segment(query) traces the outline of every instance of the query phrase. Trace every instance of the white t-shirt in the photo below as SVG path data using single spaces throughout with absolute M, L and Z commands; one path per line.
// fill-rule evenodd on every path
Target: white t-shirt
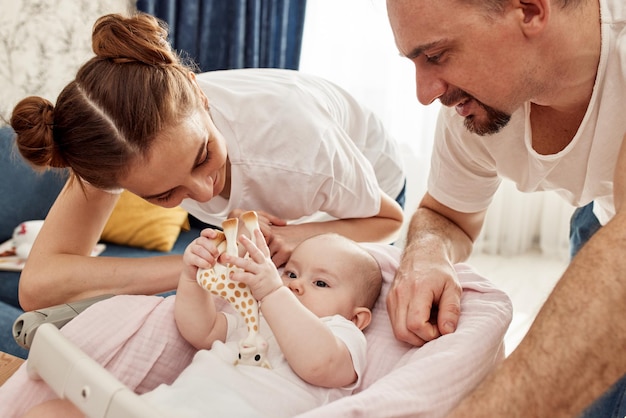
M 402 189 L 405 177 L 401 155 L 398 146 L 384 129 L 379 119 L 359 104 L 343 90 L 328 81 L 296 71 L 275 69 L 242 69 L 203 73 L 197 76 L 198 85 L 208 97 L 211 115 L 216 126 L 225 138 L 231 166 L 231 194 L 228 200 L 218 196 L 205 203 L 186 200 L 180 205 L 196 217 L 209 224 L 219 225 L 233 209 L 262 210 L 289 221 L 305 221 L 301 217 L 323 212 L 334 218 L 372 217 L 378 213 L 380 205 L 379 186 L 394 200 Z
M 161 385 L 142 396 L 166 415 L 178 418 L 205 417 L 290 417 L 351 394 L 354 389 L 360 385 L 366 362 L 366 340 L 364 334 L 350 321 L 339 315 L 322 318 L 331 331 L 346 344 L 350 352 L 355 370 L 358 376 L 357 382 L 345 388 L 325 388 L 308 384 L 296 375 L 286 361 L 267 323 L 261 315 L 260 331 L 269 344 L 268 357 L 272 368 L 268 369 L 256 366 L 234 365 L 238 352 L 238 343 L 247 336 L 247 328 L 240 314 L 227 314 L 228 332 L 226 343 L 215 342 L 210 350 L 200 350 L 194 357 L 192 362 L 171 385 Z
M 529 103 L 514 113 L 509 124 L 497 134 L 483 137 L 469 133 L 463 125 L 463 118 L 452 108 L 443 107 L 438 120 L 430 174 L 428 184 L 429 193 L 440 202 L 456 210 L 464 212 L 475 212 L 487 209 L 503 177 L 513 181 L 521 192 L 554 191 L 574 206 L 582 206 L 594 200 L 594 212 L 603 225 L 614 216 L 613 191 L 613 177 L 618 154 L 626 128 L 626 8 L 623 0 L 600 0 L 602 45 L 599 65 L 591 100 L 579 129 L 570 144 L 560 152 L 550 155 L 541 155 L 533 150 L 529 117 L 531 111 Z

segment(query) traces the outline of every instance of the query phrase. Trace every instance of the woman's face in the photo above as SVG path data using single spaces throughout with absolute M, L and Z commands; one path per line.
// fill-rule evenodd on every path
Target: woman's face
M 176 207 L 186 198 L 201 202 L 205 202 L 222 193 L 227 194 L 231 191 L 223 189 L 229 184 L 227 177 L 227 152 L 224 138 L 214 125 L 207 110 L 202 109 L 192 114 L 179 124 L 166 129 L 157 136 L 151 149 L 145 158 L 139 158 L 132 164 L 127 176 L 120 181 L 120 186 L 154 204 L 164 207 Z

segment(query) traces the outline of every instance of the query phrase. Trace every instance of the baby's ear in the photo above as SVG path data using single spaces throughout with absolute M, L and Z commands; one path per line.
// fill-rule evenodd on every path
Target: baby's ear
M 363 307 L 357 307 L 354 311 L 351 320 L 357 327 L 361 330 L 365 329 L 370 323 L 372 318 L 372 314 L 369 308 Z

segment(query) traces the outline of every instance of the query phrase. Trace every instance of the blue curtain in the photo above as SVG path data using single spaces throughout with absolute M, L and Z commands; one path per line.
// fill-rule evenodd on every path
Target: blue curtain
M 137 0 L 137 9 L 155 16 L 167 22 L 170 30 L 170 41 L 175 49 L 189 56 L 199 67 L 202 72 L 213 70 L 241 68 L 277 68 L 298 69 L 303 29 L 306 0 Z

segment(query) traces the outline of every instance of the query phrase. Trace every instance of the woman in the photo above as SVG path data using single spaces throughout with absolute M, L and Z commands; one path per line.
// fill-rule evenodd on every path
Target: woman
M 403 197 L 404 177 L 400 154 L 376 117 L 331 83 L 293 71 L 264 69 L 231 70 L 196 75 L 183 64 L 166 40 L 167 32 L 162 22 L 149 15 L 141 14 L 128 18 L 117 15 L 104 16 L 95 23 L 92 42 L 96 56 L 82 66 L 75 77 L 60 94 L 55 105 L 39 97 L 28 97 L 16 105 L 11 120 L 21 154 L 36 167 L 69 167 L 72 175 L 48 215 L 20 279 L 20 303 L 26 311 L 104 293 L 121 294 L 154 294 L 175 289 L 182 266 L 180 255 L 141 259 L 121 259 L 89 256 L 123 188 L 159 206 L 170 207 L 180 205 L 201 221 L 214 225 L 245 210 L 257 210 L 275 265 L 282 265 L 298 243 L 313 235 L 333 231 L 357 241 L 391 242 L 396 238 L 403 219 L 401 206 L 393 199 Z

